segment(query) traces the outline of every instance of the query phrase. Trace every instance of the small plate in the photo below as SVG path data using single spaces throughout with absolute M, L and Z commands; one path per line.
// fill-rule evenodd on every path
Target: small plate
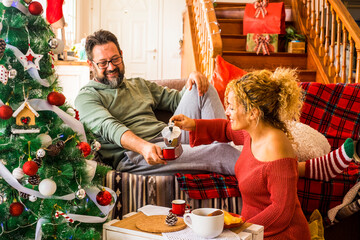
M 245 221 L 244 217 L 243 217 L 240 215 L 234 213 L 230 213 L 230 212 L 228 213 L 235 217 L 241 218 L 242 220 L 242 222 L 228 225 L 224 224 L 224 228 L 227 229 L 231 228 L 240 227 L 243 223 L 244 225 Z

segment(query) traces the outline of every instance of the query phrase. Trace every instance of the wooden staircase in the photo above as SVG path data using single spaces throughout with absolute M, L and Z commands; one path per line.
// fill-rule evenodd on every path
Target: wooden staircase
M 312 50 L 310 57 L 308 52 L 304 54 L 295 54 L 286 52 L 284 35 L 279 35 L 279 51 L 276 53 L 271 53 L 270 56 L 248 52 L 246 52 L 246 35 L 243 35 L 243 20 L 245 9 L 245 3 L 222 3 L 215 2 L 215 4 L 209 3 L 205 3 L 202 7 L 199 0 L 187 0 L 187 5 L 190 13 L 187 17 L 184 13 L 184 29 L 183 62 L 187 63 L 187 67 L 182 67 L 182 77 L 187 77 L 190 72 L 195 69 L 204 73 L 210 80 L 214 65 L 215 57 L 219 54 L 227 61 L 247 71 L 262 69 L 274 70 L 278 67 L 288 67 L 298 69 L 300 82 L 320 82 L 327 83 L 332 82 L 324 72 L 318 69 L 322 68 L 318 57 L 313 51 L 318 49 L 312 46 L 309 50 Z M 304 33 L 309 38 L 308 30 L 299 25 L 298 20 L 298 12 L 300 9 L 296 8 L 294 15 L 294 0 L 284 0 L 285 4 L 286 20 L 285 18 L 286 26 L 295 26 L 299 32 Z M 188 32 L 191 35 L 195 28 L 199 31 L 199 22 L 207 20 L 210 24 L 210 31 L 204 30 L 190 37 L 186 37 L 187 30 L 186 21 L 190 24 Z M 306 10 L 312 22 L 318 21 L 318 17 L 313 17 L 315 11 L 311 10 Z M 336 60 L 333 57 L 330 68 L 339 67 L 335 65 Z M 202 8 L 203 12 L 199 16 L 193 13 Z M 314 7 L 309 4 L 311 0 L 305 0 L 307 6 Z M 203 42 L 207 42 L 205 47 L 201 47 Z M 313 23 L 310 28 L 314 29 L 316 27 Z M 194 21 L 196 25 L 191 27 L 192 21 Z M 282 0 L 273 0 L 270 2 L 276 2 Z M 308 42 L 308 45 L 313 45 L 313 42 Z M 192 54 L 187 53 L 192 49 Z M 313 37 L 309 37 L 313 41 Z M 186 20 L 186 17 L 191 18 Z
M 285 67 L 298 69 L 300 81 L 307 82 L 312 82 L 316 81 L 316 70 L 308 68 L 307 59 L 307 54 L 299 54 L 289 53 L 285 51 L 285 46 L 284 35 L 279 35 L 279 52 L 268 55 L 263 55 L 261 52 L 258 56 L 256 53 L 246 52 L 246 35 L 243 35 L 243 20 L 245 8 L 245 3 L 216 3 L 214 7 L 216 16 L 218 21 L 221 32 L 221 37 L 223 49 L 222 56 L 225 60 L 247 71 L 262 69 L 274 70 L 278 67 Z M 291 13 L 291 6 L 285 6 L 286 16 L 286 26 L 294 25 Z

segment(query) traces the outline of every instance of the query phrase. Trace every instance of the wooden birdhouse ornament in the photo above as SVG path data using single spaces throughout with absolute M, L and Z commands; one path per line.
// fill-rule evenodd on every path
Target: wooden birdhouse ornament
M 24 103 L 14 112 L 12 116 L 17 119 L 16 120 L 16 127 L 12 127 L 12 133 L 16 134 L 23 133 L 37 133 L 41 130 L 36 126 L 36 117 L 39 117 L 39 113 L 34 110 L 31 106 L 28 101 L 24 101 Z

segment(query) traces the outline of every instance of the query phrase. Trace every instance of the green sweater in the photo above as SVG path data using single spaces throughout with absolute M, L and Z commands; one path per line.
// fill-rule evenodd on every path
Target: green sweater
M 159 134 L 166 124 L 158 120 L 155 116 L 154 110 L 159 109 L 174 112 L 178 105 L 184 92 L 185 88 L 180 92 L 176 90 L 162 87 L 152 82 L 139 78 L 125 79 L 119 88 L 111 88 L 110 86 L 91 80 L 88 84 L 81 88 L 78 95 L 75 100 L 76 109 L 79 111 L 80 121 L 90 128 L 95 135 L 102 146 L 99 152 L 104 162 L 111 165 L 115 168 L 124 156 L 125 149 L 122 147 L 120 139 L 124 133 L 129 130 L 141 138 L 148 141 Z

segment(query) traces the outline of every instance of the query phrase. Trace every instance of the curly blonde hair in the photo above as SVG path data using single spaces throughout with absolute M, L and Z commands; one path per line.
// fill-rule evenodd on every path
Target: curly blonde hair
M 277 68 L 274 73 L 268 70 L 253 71 L 245 75 L 240 79 L 232 80 L 227 86 L 225 94 L 225 103 L 227 108 L 227 100 L 229 92 L 232 90 L 238 103 L 243 105 L 247 113 L 253 109 L 258 109 L 260 112 L 260 119 L 276 128 L 282 130 L 292 141 L 293 139 L 287 128 L 285 121 L 290 120 L 298 120 L 300 117 L 304 94 L 302 89 L 298 84 L 298 76 L 295 69 L 281 68 Z

